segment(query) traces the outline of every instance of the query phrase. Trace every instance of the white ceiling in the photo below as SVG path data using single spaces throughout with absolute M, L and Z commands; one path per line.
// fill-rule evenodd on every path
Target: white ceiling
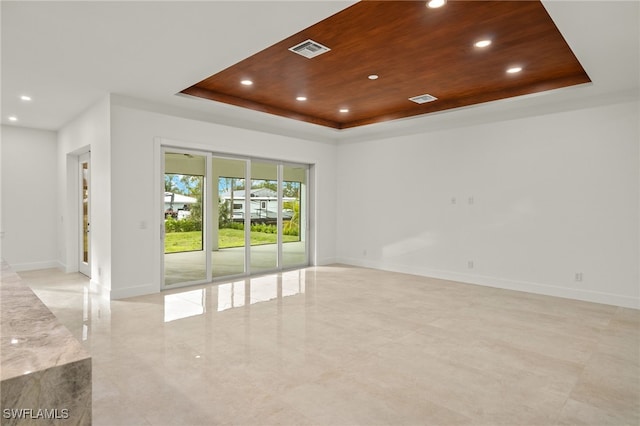
M 592 80 L 592 84 L 485 104 L 473 107 L 340 131 L 228 105 L 177 95 L 179 91 L 351 5 L 354 1 L 132 1 L 126 2 L 96 1 L 3 1 L 1 5 L 1 55 L 2 123 L 55 131 L 108 93 L 114 94 L 114 102 L 215 122 L 275 133 L 325 141 L 352 141 L 538 114 L 630 99 L 638 99 L 640 90 L 640 1 L 594 1 L 550 0 L 543 3 Z M 33 97 L 29 103 L 19 100 L 22 93 Z M 20 121 L 11 124 L 7 118 L 16 115 Z

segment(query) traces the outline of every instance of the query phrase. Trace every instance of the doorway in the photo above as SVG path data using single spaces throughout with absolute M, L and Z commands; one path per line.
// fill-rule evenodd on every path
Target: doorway
M 164 181 L 163 227 L 163 289 L 209 282 L 214 280 L 238 277 L 308 266 L 308 184 L 309 166 L 304 164 L 291 164 L 277 161 L 173 149 L 164 147 L 162 177 Z
M 91 177 L 90 152 L 78 156 L 79 194 L 79 249 L 79 257 L 78 268 L 79 272 L 91 278 L 91 236 L 90 232 L 91 214 L 91 204 L 90 183 Z

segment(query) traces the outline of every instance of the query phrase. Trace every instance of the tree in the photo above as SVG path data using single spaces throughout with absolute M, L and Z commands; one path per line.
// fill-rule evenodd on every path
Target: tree
M 225 228 L 229 227 L 230 223 L 232 222 L 229 204 L 226 199 L 219 198 L 218 209 L 218 228 Z
M 164 180 L 165 192 L 178 193 L 182 194 L 183 192 L 178 185 L 177 182 L 179 182 L 180 178 L 181 175 L 169 174 L 165 174 Z
M 288 201 L 283 204 L 283 208 L 292 210 L 293 212 L 291 219 L 283 222 L 283 233 L 286 235 L 291 235 L 300 236 L 300 204 L 298 200 L 294 201 Z
M 283 183 L 283 196 L 286 197 L 290 197 L 299 198 L 299 193 L 301 182 L 285 181 Z
M 277 181 L 269 180 L 252 180 L 252 189 L 265 188 L 269 189 L 275 192 L 277 191 Z
M 190 175 L 180 175 L 180 181 L 184 186 L 186 195 L 196 198 L 197 201 L 190 206 L 190 219 L 199 222 L 202 220 L 202 193 L 204 178 L 204 176 Z
M 180 191 L 175 181 L 176 175 L 170 174 L 165 174 L 164 179 L 165 192 L 171 192 L 170 208 L 173 209 L 174 205 L 174 194 Z

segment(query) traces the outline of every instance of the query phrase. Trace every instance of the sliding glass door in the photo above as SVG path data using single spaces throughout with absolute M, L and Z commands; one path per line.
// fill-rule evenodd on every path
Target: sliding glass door
M 206 200 L 207 155 L 185 151 L 172 151 L 167 150 L 164 154 L 164 202 L 163 206 L 164 226 L 164 257 L 163 261 L 164 269 L 164 287 L 179 284 L 205 282 L 209 279 L 206 232 L 206 216 L 210 210 L 206 208 Z
M 276 161 L 224 156 L 215 154 L 165 148 L 163 167 L 164 191 L 164 233 L 163 282 L 165 288 L 207 282 L 215 279 L 243 276 L 305 266 L 309 263 L 307 236 L 308 165 L 288 164 Z
M 279 197 L 278 186 L 279 180 L 278 176 L 279 168 L 277 164 L 259 161 L 251 161 L 251 185 L 249 199 L 251 218 L 250 240 L 251 244 L 250 261 L 251 273 L 258 273 L 278 268 L 278 249 L 279 245 L 278 234 L 278 224 L 282 204 Z
M 247 160 L 212 157 L 212 171 L 214 183 L 214 195 L 212 199 L 213 228 L 212 245 L 212 270 L 213 278 L 228 276 L 244 275 L 246 271 L 245 250 L 245 222 L 248 218 L 245 214 L 245 189 L 247 166 Z
M 282 201 L 282 220 L 280 225 L 282 236 L 282 268 L 288 268 L 308 264 L 307 235 L 307 195 L 308 187 L 307 182 L 308 167 L 301 165 L 285 165 L 282 166 L 282 179 L 281 183 Z

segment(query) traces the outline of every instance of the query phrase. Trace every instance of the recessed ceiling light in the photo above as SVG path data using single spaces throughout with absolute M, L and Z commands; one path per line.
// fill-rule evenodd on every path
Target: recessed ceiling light
M 487 40 L 482 40 L 478 41 L 474 44 L 476 47 L 483 48 L 489 46 L 492 42 L 491 40 L 485 39 Z
M 506 72 L 511 74 L 518 73 L 522 71 L 522 67 L 515 66 L 515 67 L 508 68 Z
M 26 101 L 30 101 L 33 99 L 30 96 L 26 95 L 21 95 L 20 98 L 21 100 Z
M 349 111 L 349 109 L 347 108 L 342 108 L 338 111 L 341 113 L 348 113 Z
M 244 80 L 242 80 L 241 83 L 242 85 L 249 86 L 253 85 L 253 81 L 246 79 Z
M 307 99 L 307 97 L 303 96 L 300 96 L 296 97 L 296 100 L 299 101 L 306 101 Z
M 427 6 L 430 8 L 438 8 L 444 6 L 446 2 L 446 0 L 431 0 L 427 2 Z
M 368 79 L 373 80 L 375 80 L 379 78 L 380 77 L 376 74 L 372 74 L 368 76 Z
M 8 120 L 14 122 L 18 121 L 18 118 L 15 116 L 10 116 L 9 115 Z

